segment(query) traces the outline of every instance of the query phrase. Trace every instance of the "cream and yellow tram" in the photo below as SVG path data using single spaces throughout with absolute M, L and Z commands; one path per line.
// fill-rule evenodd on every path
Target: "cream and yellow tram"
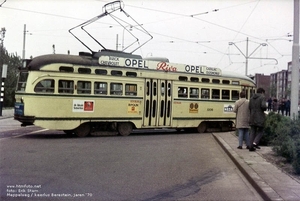
M 40 56 L 24 62 L 24 66 L 20 68 L 20 73 L 15 95 L 16 102 L 14 118 L 22 123 L 22 126 L 33 125 L 39 126 L 47 129 L 62 130 L 68 133 L 74 133 L 78 136 L 83 137 L 94 132 L 117 132 L 122 135 L 129 135 L 133 129 L 152 129 L 156 128 L 187 129 L 195 128 L 201 133 L 209 129 L 218 129 L 223 131 L 231 129 L 234 125 L 236 115 L 232 111 L 234 102 L 239 98 L 239 94 L 242 90 L 246 91 L 249 98 L 255 86 L 254 81 L 245 76 L 222 72 L 217 68 L 211 68 L 204 66 L 196 66 L 170 63 L 165 60 L 160 60 L 143 59 L 139 56 L 115 51 L 102 51 L 94 54 L 82 53 L 78 56 L 70 55 L 59 55 L 55 54 Z

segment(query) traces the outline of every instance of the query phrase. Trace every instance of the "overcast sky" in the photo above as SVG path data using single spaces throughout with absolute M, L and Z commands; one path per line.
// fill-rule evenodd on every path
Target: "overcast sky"
M 287 62 L 292 61 L 293 9 L 293 0 L 152 0 L 124 0 L 124 10 L 145 29 L 152 35 L 153 39 L 133 53 L 147 57 L 151 56 L 166 57 L 173 63 L 179 63 L 209 66 L 245 74 L 246 41 L 248 37 L 248 53 L 250 57 L 248 67 L 248 74 L 263 73 L 267 75 L 283 69 L 287 69 Z M 68 30 L 102 13 L 102 7 L 111 1 L 103 0 L 8 0 L 3 4 L 4 0 L 0 0 L 0 27 L 6 27 L 4 45 L 9 53 L 16 53 L 22 57 L 24 23 L 27 29 L 25 50 L 26 58 L 47 54 L 53 54 L 53 45 L 55 45 L 55 54 L 67 54 L 68 50 L 75 55 L 82 51 L 88 52 L 90 51 L 73 37 Z M 113 49 L 125 47 L 132 43 L 132 37 L 110 17 L 105 17 L 87 28 L 105 48 Z M 137 33 L 140 38 L 140 43 L 148 39 L 146 35 L 140 35 L 139 31 L 133 29 L 131 33 Z M 102 48 L 94 44 L 90 46 L 95 52 Z M 86 36 L 78 33 L 83 41 L 88 40 Z M 121 16 L 120 11 L 116 15 Z

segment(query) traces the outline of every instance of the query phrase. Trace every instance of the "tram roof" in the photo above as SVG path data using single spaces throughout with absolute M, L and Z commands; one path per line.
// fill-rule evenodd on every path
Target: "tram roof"
M 174 65 L 167 62 L 168 61 L 165 57 L 159 62 L 160 58 L 156 58 L 152 59 L 146 58 L 143 60 L 141 56 L 122 52 L 110 51 L 103 51 L 92 54 L 88 53 L 80 53 L 79 55 L 53 54 L 43 55 L 36 57 L 29 61 L 28 65 L 26 67 L 30 70 L 39 70 L 42 66 L 55 63 L 61 63 L 78 65 L 87 66 L 102 66 L 100 62 L 101 58 L 110 57 L 128 59 L 131 61 L 136 60 L 140 60 L 152 63 L 152 65 L 157 64 L 160 62 L 165 62 L 170 66 Z M 244 75 L 239 74 L 234 72 L 222 71 L 222 77 L 233 78 L 238 78 L 242 79 L 247 80 L 254 83 L 252 79 Z M 181 68 L 175 73 L 196 74 L 198 73 L 189 72 L 185 71 Z M 122 67 L 139 68 L 135 66 L 110 65 L 105 66 L 118 67 Z M 217 68 L 214 68 L 220 71 L 219 77 L 221 74 L 221 70 Z M 155 70 L 157 69 L 150 68 L 147 70 Z M 174 64 L 177 65 L 186 65 L 184 64 Z

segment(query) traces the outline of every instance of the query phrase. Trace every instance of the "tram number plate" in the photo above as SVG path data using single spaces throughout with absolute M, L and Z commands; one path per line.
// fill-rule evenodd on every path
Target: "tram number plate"
M 213 108 L 207 108 L 207 111 L 213 111 Z

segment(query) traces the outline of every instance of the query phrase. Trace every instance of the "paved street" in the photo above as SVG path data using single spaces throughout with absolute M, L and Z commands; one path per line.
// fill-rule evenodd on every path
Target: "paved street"
M 36 127 L 7 130 L 0 140 L 0 149 L 1 155 L 0 162 L 1 192 L 1 199 L 6 200 L 19 195 L 23 201 L 27 196 L 31 196 L 28 200 L 35 198 L 39 200 L 51 200 L 55 197 L 73 200 L 209 200 L 262 200 L 257 194 L 210 134 L 177 134 L 173 133 L 161 134 L 135 134 L 127 137 L 115 136 L 79 138 L 73 137 L 68 137 L 61 132 L 44 130 Z M 0 126 L 4 126 L 2 118 Z M 11 137 L 7 133 L 12 133 Z

